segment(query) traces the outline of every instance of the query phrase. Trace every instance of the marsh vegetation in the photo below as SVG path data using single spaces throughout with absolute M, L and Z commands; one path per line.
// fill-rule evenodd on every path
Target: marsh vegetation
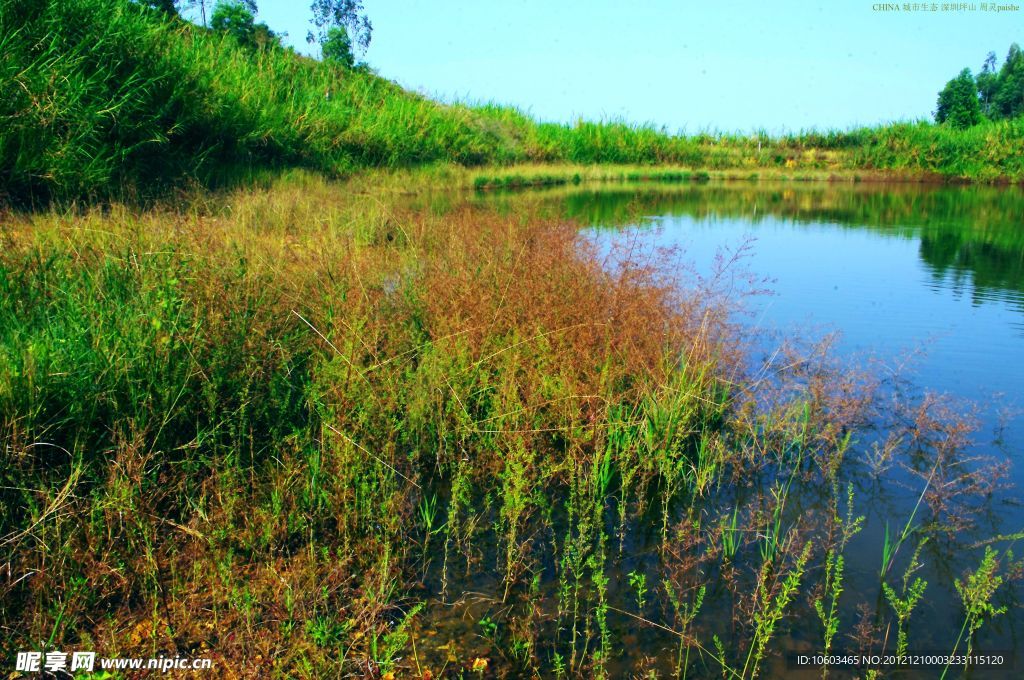
M 674 267 L 676 253 L 600 246 L 560 209 L 525 200 L 511 211 L 467 195 L 406 194 L 414 177 L 375 175 L 340 186 L 295 173 L 264 190 L 246 190 L 149 211 L 123 207 L 6 215 L 0 271 L 0 425 L 4 442 L 2 624 L 6 648 L 94 646 L 111 655 L 203 654 L 252 676 L 572 677 L 772 677 L 784 672 L 789 651 L 1011 650 L 1020 612 L 1014 593 L 1021 571 L 1012 530 L 987 533 L 986 508 L 1005 480 L 1003 460 L 971 448 L 972 423 L 956 405 L 934 395 L 901 393 L 877 373 L 841 362 L 826 344 L 795 338 L 768 353 L 735 316 L 742 273 L 742 262 L 724 257 L 702 277 Z M 887 507 L 883 532 L 868 507 Z M 896 490 L 913 501 L 880 506 Z

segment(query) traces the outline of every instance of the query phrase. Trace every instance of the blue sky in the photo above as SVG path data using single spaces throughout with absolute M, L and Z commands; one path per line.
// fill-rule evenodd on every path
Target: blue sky
M 540 119 L 562 121 L 617 118 L 666 126 L 672 132 L 826 129 L 931 116 L 938 90 L 965 65 L 977 72 L 990 49 L 1002 60 L 1011 41 L 1024 42 L 1024 11 L 1001 13 L 970 11 L 941 11 L 875 12 L 872 1 L 708 0 L 586 0 L 363 0 L 375 30 L 365 60 L 384 77 L 441 100 L 490 101 L 522 107 Z M 288 42 L 304 52 L 312 51 L 305 41 L 310 13 L 306 0 L 261 0 L 259 18 L 275 30 L 289 32 Z

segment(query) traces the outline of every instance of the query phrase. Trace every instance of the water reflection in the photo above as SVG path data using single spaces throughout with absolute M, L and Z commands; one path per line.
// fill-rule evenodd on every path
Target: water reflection
M 700 222 L 728 220 L 745 222 L 754 228 L 768 220 L 801 225 L 827 224 L 858 230 L 867 230 L 884 237 L 906 239 L 918 243 L 918 254 L 939 287 L 968 291 L 971 301 L 1005 300 L 1024 313 L 1024 192 L 1016 188 L 915 185 L 911 184 L 732 183 L 684 186 L 605 185 L 598 189 L 574 190 L 567 188 L 481 196 L 477 199 L 509 208 L 524 200 L 546 202 L 551 210 L 588 226 L 613 229 L 642 222 L 646 218 L 687 217 Z

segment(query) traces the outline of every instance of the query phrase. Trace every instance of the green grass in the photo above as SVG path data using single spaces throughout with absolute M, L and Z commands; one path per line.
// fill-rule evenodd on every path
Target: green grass
M 193 182 L 212 187 L 249 182 L 264 173 L 301 165 L 337 177 L 365 167 L 411 166 L 442 161 L 469 166 L 541 163 L 673 165 L 700 171 L 773 169 L 805 171 L 874 170 L 984 180 L 1020 180 L 1024 174 L 1024 124 L 1020 120 L 986 124 L 962 132 L 921 122 L 823 133 L 813 131 L 782 136 L 721 134 L 676 135 L 660 128 L 614 121 L 562 124 L 538 122 L 514 109 L 497 105 L 443 105 L 411 93 L 371 73 L 320 63 L 277 47 L 258 50 L 239 46 L 234 40 L 123 0 L 4 0 L 0 5 L 0 83 L 7 95 L 0 103 L 0 199 L 31 203 L 59 199 L 148 199 Z M 541 175 L 531 178 L 505 179 L 503 186 L 548 183 L 567 179 Z M 680 182 L 683 174 L 636 172 L 636 177 Z

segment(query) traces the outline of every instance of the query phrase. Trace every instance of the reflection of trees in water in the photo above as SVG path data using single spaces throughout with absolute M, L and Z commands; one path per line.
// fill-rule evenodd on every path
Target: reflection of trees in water
M 695 219 L 731 218 L 748 220 L 755 225 L 766 218 L 790 220 L 795 223 L 830 223 L 846 228 L 871 230 L 889 237 L 920 239 L 920 258 L 936 278 L 949 280 L 958 288 L 969 289 L 975 301 L 993 297 L 1005 297 L 1004 292 L 1024 293 L 1024 192 L 1017 188 L 858 184 L 784 183 L 721 184 L 674 186 L 640 185 L 606 185 L 597 191 L 565 189 L 494 197 L 498 202 L 541 200 L 582 224 L 606 229 L 636 224 L 651 216 L 688 216 Z M 1024 299 L 1013 294 L 1017 306 L 1024 310 Z
M 937 279 L 951 278 L 958 283 L 966 285 L 968 275 L 973 286 L 973 298 L 976 303 L 988 297 L 1002 297 L 999 293 L 1006 291 L 1024 292 L 1024 249 L 1003 248 L 996 244 L 980 240 L 965 238 L 963 233 L 948 231 L 932 233 L 925 231 L 921 235 L 920 256 Z M 1024 310 L 1024 299 L 1014 299 L 1018 307 Z

